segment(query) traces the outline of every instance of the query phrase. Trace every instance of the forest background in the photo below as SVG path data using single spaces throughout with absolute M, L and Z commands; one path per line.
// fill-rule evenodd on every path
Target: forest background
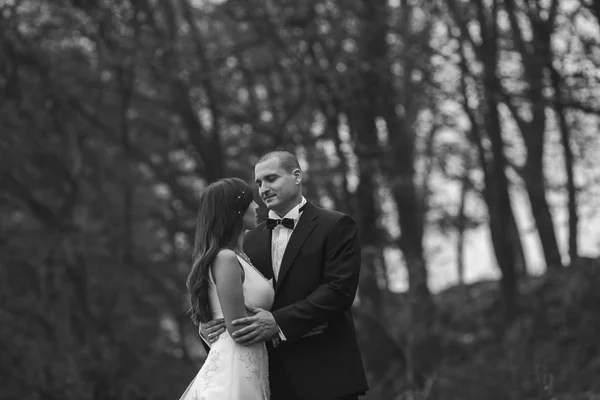
M 253 182 L 253 163 L 264 152 L 281 147 L 297 153 L 305 173 L 305 197 L 317 204 L 351 214 L 359 224 L 364 266 L 353 312 L 371 388 L 365 399 L 600 399 L 600 305 L 599 220 L 600 166 L 600 0 L 118 0 L 0 0 L 0 399 L 54 400 L 178 399 L 206 357 L 189 317 L 185 281 L 190 265 L 198 195 L 209 182 L 233 175 Z

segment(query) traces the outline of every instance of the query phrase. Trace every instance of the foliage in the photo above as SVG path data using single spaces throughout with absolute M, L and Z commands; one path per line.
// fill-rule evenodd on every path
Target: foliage
M 429 2 L 369 0 L 254 1 L 95 1 L 0 0 L 0 399 L 172 399 L 182 392 L 204 358 L 196 328 L 189 321 L 184 281 L 188 270 L 198 194 L 207 183 L 228 175 L 252 180 L 253 163 L 264 151 L 283 146 L 299 155 L 306 177 L 306 196 L 313 202 L 347 212 L 358 221 L 363 240 L 363 272 L 354 314 L 371 387 L 370 398 L 535 398 L 589 396 L 600 390 L 593 378 L 598 368 L 594 285 L 598 275 L 589 264 L 561 270 L 555 230 L 562 203 L 569 203 L 569 257 L 577 260 L 578 219 L 593 215 L 597 207 L 598 95 L 598 8 L 591 1 L 554 2 L 439 0 Z M 434 297 L 427 278 L 440 261 L 428 241 L 433 237 L 456 250 L 456 267 L 464 284 L 466 233 L 489 228 L 502 279 L 501 296 L 494 282 L 458 286 Z M 522 221 L 510 207 L 525 202 L 531 211 L 553 274 L 519 281 L 527 270 Z M 407 293 L 390 290 L 398 273 L 407 273 Z

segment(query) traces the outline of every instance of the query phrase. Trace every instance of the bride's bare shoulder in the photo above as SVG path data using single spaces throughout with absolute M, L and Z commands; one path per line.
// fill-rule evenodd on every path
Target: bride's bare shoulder
M 242 270 L 236 255 L 235 252 L 229 249 L 221 249 L 217 255 L 211 267 L 212 272 L 215 283 L 230 282 L 237 283 L 240 278 L 243 282 L 243 271 L 241 275 L 240 273 Z
M 236 263 L 237 265 L 237 257 L 234 251 L 230 249 L 221 249 L 218 253 L 213 264 L 218 265 L 231 264 Z

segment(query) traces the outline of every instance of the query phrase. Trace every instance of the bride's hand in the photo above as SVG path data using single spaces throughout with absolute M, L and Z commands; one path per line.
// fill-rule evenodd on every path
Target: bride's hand
M 217 320 L 212 320 L 206 323 L 201 323 L 199 327 L 199 332 L 200 336 L 210 343 L 215 342 L 224 331 L 225 333 L 225 324 L 224 319 L 215 319 Z

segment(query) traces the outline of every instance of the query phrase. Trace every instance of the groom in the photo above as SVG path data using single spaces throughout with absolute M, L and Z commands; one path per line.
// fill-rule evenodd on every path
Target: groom
M 244 250 L 256 268 L 266 277 L 274 280 L 275 296 L 272 312 L 255 308 L 255 315 L 234 321 L 234 325 L 244 326 L 232 335 L 238 343 L 245 345 L 266 341 L 269 354 L 269 378 L 273 400 L 355 400 L 368 389 L 350 309 L 357 291 L 360 269 L 361 255 L 355 222 L 348 215 L 315 207 L 302 196 L 302 172 L 295 156 L 287 151 L 274 151 L 263 156 L 255 166 L 255 179 L 262 199 L 269 210 L 269 218 L 245 235 Z M 211 342 L 224 330 L 221 323 L 212 322 L 202 328 Z

